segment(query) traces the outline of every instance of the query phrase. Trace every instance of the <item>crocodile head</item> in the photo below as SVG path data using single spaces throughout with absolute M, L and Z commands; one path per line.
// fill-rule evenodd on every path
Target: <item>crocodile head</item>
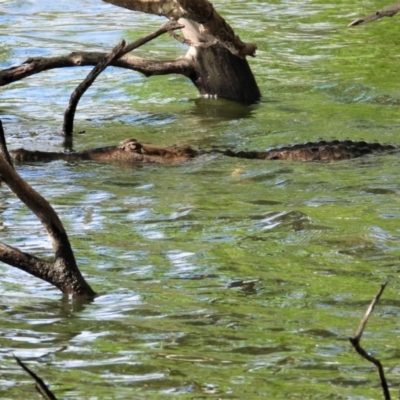
M 132 161 L 138 161 L 150 163 L 175 163 L 187 161 L 197 156 L 198 152 L 187 145 L 175 146 L 157 146 L 149 144 L 143 144 L 134 139 L 126 139 L 117 144 L 117 150 L 125 152 L 127 157 L 132 157 Z

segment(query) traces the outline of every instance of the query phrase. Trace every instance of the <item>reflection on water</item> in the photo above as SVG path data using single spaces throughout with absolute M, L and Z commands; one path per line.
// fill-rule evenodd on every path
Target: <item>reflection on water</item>
M 173 166 L 128 166 L 58 161 L 17 166 L 20 174 L 51 202 L 65 224 L 82 272 L 100 296 L 88 303 L 62 296 L 56 289 L 16 269 L 1 264 L 0 398 L 33 398 L 32 382 L 13 361 L 12 353 L 20 357 L 52 386 L 59 398 L 197 398 L 280 399 L 303 398 L 367 399 L 380 397 L 376 372 L 349 349 L 348 339 L 381 282 L 388 279 L 390 284 L 367 328 L 366 346 L 383 361 L 392 384 L 396 387 L 398 294 L 399 216 L 399 157 L 393 154 L 335 163 L 307 164 L 234 159 L 207 155 L 185 164 Z M 264 97 L 259 104 L 249 107 L 222 100 L 199 98 L 191 83 L 183 77 L 147 77 L 114 68 L 107 70 L 84 96 L 78 108 L 76 123 L 75 150 L 114 144 L 128 137 L 161 144 L 187 143 L 195 147 L 265 149 L 273 146 L 324 138 L 376 140 L 398 144 L 399 115 L 396 106 L 399 91 L 397 45 L 391 22 L 361 29 L 345 30 L 346 23 L 365 12 L 352 2 L 244 2 L 237 0 L 221 0 L 215 5 L 236 29 L 243 40 L 258 43 L 257 58 L 249 60 Z M 122 36 L 132 41 L 160 26 L 162 18 L 137 14 L 95 0 L 72 0 L 66 3 L 12 0 L 0 2 L 0 67 L 16 66 L 30 56 L 63 54 L 78 50 L 109 50 Z M 0 89 L 0 111 L 10 147 L 63 151 L 61 124 L 64 109 L 72 91 L 90 69 L 73 68 L 49 71 Z M 51 243 L 39 222 L 5 187 L 0 190 L 0 240 L 43 258 L 53 258 Z M 177 57 L 185 48 L 165 36 L 135 52 L 155 58 Z
M 250 106 L 222 99 L 209 99 L 200 97 L 194 100 L 195 104 L 191 111 L 191 114 L 198 117 L 201 122 L 206 121 L 210 124 L 214 124 L 220 122 L 250 118 L 255 110 L 257 106 Z

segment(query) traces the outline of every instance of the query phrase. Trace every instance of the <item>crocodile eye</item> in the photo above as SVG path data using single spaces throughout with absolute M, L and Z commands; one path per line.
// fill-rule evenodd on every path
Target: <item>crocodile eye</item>
M 141 154 L 142 152 L 142 145 L 140 143 L 136 142 L 130 142 L 132 143 L 128 143 L 127 150 L 135 152 Z
M 135 150 L 137 146 L 137 145 L 142 146 L 135 140 L 137 139 L 125 139 L 118 144 L 118 148 L 122 150 L 136 151 Z
M 125 150 L 126 140 L 122 141 L 118 144 L 117 148 L 118 147 L 120 149 Z

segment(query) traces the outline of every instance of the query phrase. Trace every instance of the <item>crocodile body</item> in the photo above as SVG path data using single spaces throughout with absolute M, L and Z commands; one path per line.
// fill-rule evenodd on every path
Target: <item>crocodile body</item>
M 129 163 L 157 163 L 168 164 L 184 162 L 197 156 L 199 153 L 188 146 L 174 146 L 166 147 L 140 144 L 136 139 L 127 139 L 114 146 L 97 148 L 79 152 L 53 152 L 31 151 L 23 149 L 19 149 L 10 151 L 10 155 L 13 160 L 26 162 L 31 161 L 47 161 L 60 160 L 75 161 L 80 160 L 111 161 Z
M 111 161 L 129 163 L 148 163 L 171 164 L 184 162 L 194 158 L 201 154 L 208 153 L 217 153 L 232 157 L 252 159 L 275 160 L 320 161 L 335 161 L 360 157 L 369 154 L 396 151 L 396 146 L 374 143 L 370 143 L 363 141 L 321 141 L 276 148 L 265 151 L 239 151 L 225 150 L 197 151 L 188 146 L 171 146 L 167 147 L 143 144 L 134 139 L 126 139 L 117 145 L 113 146 L 92 149 L 80 152 L 51 152 L 31 151 L 20 149 L 10 151 L 11 157 L 16 161 L 43 161 L 62 160 L 75 161 L 80 160 Z
M 353 141 L 349 140 L 341 141 L 337 140 L 331 141 L 322 141 L 312 142 L 276 148 L 263 152 L 242 151 L 236 152 L 228 150 L 224 152 L 225 155 L 235 157 L 255 159 L 276 160 L 318 161 L 336 161 L 355 158 L 370 154 L 395 151 L 396 147 L 388 144 L 372 143 L 361 141 Z

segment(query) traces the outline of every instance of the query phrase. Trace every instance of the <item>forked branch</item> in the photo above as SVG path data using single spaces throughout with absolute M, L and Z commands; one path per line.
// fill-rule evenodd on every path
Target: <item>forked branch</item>
M 47 70 L 70 67 L 95 66 L 108 54 L 104 52 L 73 52 L 67 55 L 47 58 L 43 57 L 35 57 L 27 59 L 22 65 L 6 69 L 0 71 L 0 86 L 4 86 L 42 72 Z M 160 61 L 150 60 L 130 55 L 127 55 L 110 63 L 111 66 L 137 71 L 147 76 L 160 75 L 166 75 L 174 73 L 189 76 L 194 70 L 193 66 L 187 59 L 183 59 Z
M 74 116 L 79 101 L 88 88 L 92 85 L 95 80 L 113 61 L 117 60 L 122 56 L 150 41 L 164 33 L 177 29 L 183 28 L 183 26 L 174 21 L 170 21 L 154 32 L 128 45 L 122 40 L 107 54 L 104 57 L 88 75 L 78 86 L 74 91 L 71 96 L 69 104 L 64 114 L 63 131 L 64 135 L 68 137 L 72 137 Z
M 379 359 L 372 356 L 361 346 L 360 341 L 369 317 L 380 298 L 388 282 L 382 284 L 380 289 L 377 295 L 375 296 L 361 321 L 356 333 L 354 337 L 350 337 L 349 340 L 358 354 L 360 354 L 363 358 L 372 363 L 377 367 L 385 400 L 389 400 L 391 399 L 389 390 L 382 365 Z
M 142 73 L 146 76 L 171 74 L 174 73 L 189 76 L 194 72 L 194 66 L 186 59 L 182 59 L 163 61 L 155 61 L 129 55 L 127 53 L 140 46 L 169 31 L 182 28 L 184 26 L 174 21 L 170 21 L 154 32 L 126 46 L 123 51 L 124 56 L 112 60 L 108 65 L 133 70 Z M 70 67 L 96 66 L 104 60 L 107 55 L 105 52 L 74 52 L 67 55 L 47 58 L 43 57 L 38 57 L 28 58 L 22 65 L 6 69 L 0 71 L 0 86 L 4 86 L 23 79 L 30 76 L 47 70 Z
M 183 19 L 192 21 L 200 26 L 200 30 L 204 37 L 211 36 L 217 40 L 222 46 L 229 50 L 232 54 L 242 58 L 249 56 L 254 56 L 257 48 L 255 44 L 242 42 L 227 22 L 221 17 L 208 0 L 104 0 L 105 2 L 135 11 L 143 12 L 163 16 L 175 20 Z
M 14 193 L 38 218 L 46 230 L 52 242 L 54 253 L 54 262 L 47 262 L 27 253 L 25 253 L 16 248 L 6 245 L 0 242 L 0 261 L 22 270 L 28 273 L 46 281 L 60 289 L 63 293 L 90 298 L 96 295 L 95 293 L 83 277 L 77 266 L 73 252 L 66 232 L 58 216 L 52 207 L 44 198 L 22 179 L 1 153 L 0 156 L 0 174 L 2 180 Z
M 190 47 L 186 55 L 174 60 L 160 61 L 155 61 L 128 55 L 113 59 L 108 65 L 134 70 L 148 76 L 156 75 L 179 74 L 188 77 L 196 87 L 201 95 L 214 98 L 219 97 L 250 104 L 260 101 L 261 93 L 245 56 L 255 54 L 256 46 L 250 43 L 244 43 L 235 34 L 233 30 L 215 10 L 211 3 L 207 0 L 106 0 L 114 4 L 134 10 L 166 16 L 171 19 L 166 25 L 153 33 L 127 46 L 123 53 L 130 51 L 165 32 L 181 29 L 184 37 L 181 41 Z M 0 87 L 32 75 L 48 70 L 58 68 L 84 66 L 96 66 L 105 59 L 107 53 L 93 52 L 74 52 L 64 56 L 47 58 L 37 57 L 26 60 L 24 64 L 0 71 Z
M 57 399 L 47 386 L 42 379 L 23 363 L 19 358 L 14 355 L 14 357 L 19 366 L 25 371 L 34 379 L 35 383 L 35 388 L 39 394 L 41 394 L 44 399 L 47 400 L 57 400 Z

